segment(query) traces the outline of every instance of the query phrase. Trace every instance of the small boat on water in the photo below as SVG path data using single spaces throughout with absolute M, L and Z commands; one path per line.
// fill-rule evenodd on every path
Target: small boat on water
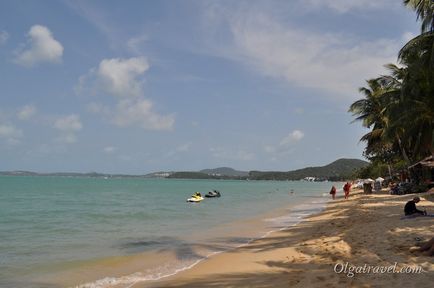
M 191 197 L 187 199 L 187 202 L 195 203 L 199 203 L 200 202 L 204 199 L 200 193 L 198 192 L 197 192 L 191 196 Z
M 212 190 L 214 191 L 209 191 L 205 196 L 205 197 L 210 198 L 216 198 L 221 197 L 221 193 L 218 191 L 216 190 Z

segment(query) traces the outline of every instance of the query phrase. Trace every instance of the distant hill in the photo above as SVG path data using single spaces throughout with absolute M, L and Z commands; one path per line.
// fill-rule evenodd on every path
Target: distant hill
M 158 171 L 160 172 L 155 172 L 149 173 L 144 175 L 144 178 L 166 178 L 176 172 L 170 171 L 171 172 L 163 171 Z
M 87 173 L 70 173 L 66 172 L 48 173 L 37 173 L 29 171 L 0 171 L 0 175 L 13 176 L 52 176 L 75 177 L 110 178 L 166 178 L 189 179 L 213 179 L 266 180 L 300 180 L 309 177 L 314 177 L 318 180 L 344 180 L 349 179 L 355 170 L 366 166 L 370 163 L 357 159 L 339 159 L 327 165 L 319 167 L 310 167 L 286 172 L 274 171 L 249 171 L 251 172 L 240 171 L 227 167 L 223 167 L 212 169 L 206 169 L 199 171 L 163 172 L 163 171 L 142 175 L 106 174 L 93 172 Z
M 0 175 L 11 176 L 36 176 L 40 174 L 34 172 L 28 171 L 0 171 Z
M 326 180 L 344 180 L 350 178 L 354 171 L 357 169 L 367 166 L 369 163 L 365 161 L 358 159 L 339 159 L 327 165 L 318 167 L 309 167 L 301 169 L 286 172 L 270 171 L 272 172 L 250 171 L 249 178 L 253 180 L 300 180 L 306 177 L 313 177 Z
M 191 171 L 184 171 L 182 172 L 175 172 L 168 176 L 167 178 L 184 179 L 212 179 L 216 177 L 214 177 L 204 173 Z
M 29 171 L 0 171 L 0 176 L 44 176 L 67 177 L 74 177 L 97 178 L 142 178 L 145 176 L 143 175 L 137 175 L 117 174 L 109 174 L 93 172 L 86 173 L 72 172 L 64 172 L 44 173 L 40 173 Z
M 201 173 L 218 176 L 229 176 L 240 177 L 244 177 L 249 175 L 249 172 L 245 171 L 239 171 L 229 167 L 218 167 L 220 168 L 210 169 L 206 169 L 199 171 Z

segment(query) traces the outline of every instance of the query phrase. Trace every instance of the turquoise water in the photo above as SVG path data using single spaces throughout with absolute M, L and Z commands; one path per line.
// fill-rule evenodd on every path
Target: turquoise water
M 112 257 L 164 251 L 177 251 L 176 266 L 165 265 L 164 270 L 152 269 L 140 273 L 142 280 L 158 278 L 174 272 L 190 265 L 202 257 L 235 244 L 242 244 L 271 230 L 284 227 L 324 205 L 328 190 L 333 183 L 254 181 L 190 180 L 120 178 L 116 179 L 53 177 L 2 176 L 0 180 L 0 287 L 49 287 L 47 283 L 41 285 L 41 279 L 47 280 L 51 275 L 78 268 L 86 263 Z M 260 227 L 242 232 L 236 225 L 248 220 L 288 206 L 295 207 L 291 211 L 282 209 L 282 214 L 267 218 Z M 212 189 L 220 190 L 223 197 L 216 199 L 206 199 L 198 204 L 187 203 L 186 199 L 197 190 L 203 194 Z M 220 244 L 198 253 L 190 247 L 211 239 L 218 240 Z M 99 281 L 92 279 L 86 287 L 125 287 L 114 281 Z M 69 279 L 64 282 L 50 285 L 57 288 L 67 284 L 75 287 L 84 280 Z M 151 263 L 155 257 L 147 257 Z M 109 280 L 111 275 L 105 275 Z

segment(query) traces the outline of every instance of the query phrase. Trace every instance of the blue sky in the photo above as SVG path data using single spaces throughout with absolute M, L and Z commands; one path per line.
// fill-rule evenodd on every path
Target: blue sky
M 242 170 L 289 170 L 311 166 L 324 165 L 339 158 L 362 158 L 363 145 L 358 140 L 366 132 L 359 123 L 350 124 L 352 117 L 347 111 L 350 104 L 361 97 L 357 90 L 366 80 L 386 72 L 382 64 L 395 63 L 397 52 L 404 43 L 419 32 L 415 15 L 398 0 L 199 1 L 19 1 L 0 1 L 0 170 L 30 170 L 43 172 L 64 171 L 123 173 L 138 174 L 162 170 L 191 170 L 227 166 Z

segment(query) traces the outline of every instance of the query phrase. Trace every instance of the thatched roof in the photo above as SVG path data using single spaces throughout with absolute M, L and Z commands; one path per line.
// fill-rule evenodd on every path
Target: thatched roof
M 432 154 L 431 156 L 427 157 L 420 161 L 410 166 L 409 165 L 409 169 L 413 168 L 417 166 L 421 166 L 425 167 L 434 168 L 434 158 Z

